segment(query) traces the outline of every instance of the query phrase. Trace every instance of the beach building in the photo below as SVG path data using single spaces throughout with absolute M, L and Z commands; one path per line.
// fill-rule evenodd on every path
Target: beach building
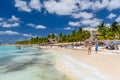
M 91 36 L 89 39 L 86 40 L 95 41 L 97 40 L 97 36 L 101 36 L 97 33 L 97 28 L 93 28 L 87 27 L 88 28 L 83 28 L 83 30 L 86 30 L 90 32 Z
M 48 39 L 48 43 L 51 44 L 56 44 L 58 42 L 54 39 Z

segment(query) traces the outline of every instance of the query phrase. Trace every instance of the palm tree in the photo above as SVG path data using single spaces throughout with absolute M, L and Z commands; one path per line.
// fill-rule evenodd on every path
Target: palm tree
M 55 34 L 51 34 L 51 36 L 53 39 L 57 37 L 56 36 Z
M 56 37 L 56 35 L 52 33 L 53 34 L 49 34 L 48 33 L 47 38 L 55 39 Z
M 62 40 L 63 34 L 61 32 L 59 35 L 59 40 L 57 41 L 62 42 Z
M 114 39 L 118 36 L 120 32 L 119 27 L 118 21 L 117 23 L 116 21 L 112 23 L 111 26 L 111 30 L 113 34 Z
M 89 31 L 85 31 L 84 29 L 83 34 L 82 39 L 83 37 L 82 41 L 86 40 L 87 39 L 91 36 Z
M 103 32 L 104 28 L 106 27 L 104 22 L 102 22 L 96 27 L 98 27 L 98 31 L 101 32 Z
M 74 29 L 69 37 L 71 42 L 74 42 L 75 40 L 76 33 Z
M 61 33 L 60 32 L 59 37 L 62 37 L 64 35 Z
M 118 35 L 119 37 L 120 40 L 120 24 L 118 27 L 119 33 Z
M 103 40 L 107 39 L 107 30 L 108 32 L 107 28 L 108 29 L 105 24 L 106 23 L 102 22 L 97 26 L 98 28 L 98 32 L 100 36 L 99 35 L 98 39 Z
M 77 41 L 82 41 L 82 40 L 83 36 L 82 38 L 83 34 L 83 29 L 80 27 L 79 26 L 77 33 L 76 32 Z

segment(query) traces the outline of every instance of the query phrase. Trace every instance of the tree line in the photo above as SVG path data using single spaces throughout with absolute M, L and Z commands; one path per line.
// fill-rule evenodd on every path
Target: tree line
M 120 24 L 119 23 L 115 21 L 116 22 L 114 22 L 108 26 L 105 26 L 107 25 L 103 22 L 102 22 L 97 26 L 98 30 L 97 31 L 100 36 L 97 37 L 98 40 L 112 40 L 117 39 L 115 40 L 120 40 Z
M 83 41 L 89 38 L 90 36 L 90 32 L 86 30 L 84 30 L 80 27 L 81 28 L 77 28 L 79 29 L 75 31 L 74 29 L 70 34 L 67 34 L 59 33 L 59 35 L 51 34 L 49 34 L 45 37 L 36 37 L 32 38 L 29 40 L 23 41 L 19 41 L 15 43 L 17 44 L 35 44 L 48 43 L 49 41 L 49 39 L 55 39 L 58 43 L 61 42 L 59 43 L 66 42 L 74 42 Z
M 43 37 L 36 37 L 29 39 L 31 40 L 23 41 L 19 41 L 15 43 L 18 44 L 35 44 L 48 43 L 49 41 L 49 39 L 55 39 L 58 43 L 67 42 L 75 42 L 84 41 L 89 38 L 91 37 L 91 35 L 89 31 L 85 30 L 80 27 L 81 28 L 77 28 L 79 29 L 75 31 L 74 29 L 70 34 L 67 34 L 59 33 L 59 35 L 51 34 L 46 35 L 48 36 L 41 38 Z M 100 22 L 98 26 L 96 26 L 97 30 L 96 33 L 99 35 L 95 38 L 98 40 L 113 40 L 115 39 L 120 40 L 120 25 L 119 23 L 115 21 L 116 22 L 111 23 L 109 26 L 105 26 L 107 25 L 103 22 Z

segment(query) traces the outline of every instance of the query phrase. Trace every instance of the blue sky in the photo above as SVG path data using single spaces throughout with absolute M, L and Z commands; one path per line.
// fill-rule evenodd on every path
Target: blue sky
M 82 28 L 89 27 L 95 27 L 100 23 L 98 22 L 104 21 L 108 27 L 113 21 L 115 21 L 120 22 L 120 0 L 0 0 L 0 43 L 12 42 L 16 41 L 29 39 L 32 37 L 38 36 L 43 37 L 49 34 L 53 33 L 57 35 L 61 32 L 65 34 L 69 34 L 72 30 L 76 30 L 79 27 L 84 27 Z

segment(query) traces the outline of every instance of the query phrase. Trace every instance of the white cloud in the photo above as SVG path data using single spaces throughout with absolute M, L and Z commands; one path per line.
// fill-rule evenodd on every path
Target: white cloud
M 62 0 L 58 1 L 54 0 L 48 0 L 50 1 L 46 1 L 45 0 L 44 5 L 46 9 L 49 13 L 55 13 L 59 15 L 69 15 L 73 12 L 79 11 L 76 9 L 78 9 L 76 3 L 80 0 Z
M 32 34 L 25 34 L 14 31 L 8 30 L 4 31 L 0 31 L 0 35 L 17 35 L 25 37 L 30 37 L 28 38 L 32 37 L 35 37 L 37 35 L 33 36 Z
M 2 24 L 3 23 L 0 23 L 0 27 Z
M 68 24 L 71 26 L 80 26 L 80 22 L 69 22 Z
M 115 9 L 120 9 L 120 0 L 109 0 L 109 5 L 108 3 L 107 9 L 111 11 Z
M 16 23 L 18 22 L 14 23 L 10 26 L 14 27 L 18 27 L 20 24 L 21 23 Z
M 94 1 L 90 0 L 92 1 L 88 0 L 62 0 L 58 1 L 54 0 L 47 0 L 49 1 L 45 1 L 44 4 L 44 5 L 46 9 L 49 13 L 55 13 L 59 15 L 72 15 L 74 13 L 82 12 L 84 10 L 89 10 L 87 9 L 96 10 L 102 9 L 106 7 L 107 7 L 109 1 L 107 0 L 102 0 L 102 2 L 98 1 Z M 56 7 L 51 7 L 51 6 L 55 6 Z M 82 13 L 81 15 L 83 15 Z M 88 14 L 87 16 L 89 16 Z M 77 4 L 79 5 L 76 5 Z
M 34 27 L 35 25 L 36 24 L 28 23 L 27 26 Z
M 31 34 L 23 34 L 24 37 L 33 37 L 33 35 Z
M 1 22 L 0 23 L 1 27 L 8 28 L 15 27 L 19 27 L 20 25 L 20 18 L 18 18 L 14 15 L 12 15 L 10 19 L 3 19 L 2 17 L 3 21 Z
M 91 7 L 88 8 L 91 9 L 95 11 L 98 10 L 96 11 L 103 9 L 107 7 L 109 3 L 109 0 L 105 0 L 99 1 L 101 0 L 98 0 L 91 2 Z
M 101 0 L 95 0 L 97 1 L 93 0 L 89 1 L 91 0 L 80 0 L 79 3 L 80 7 L 79 5 L 81 11 L 82 10 L 86 10 L 90 9 L 95 11 L 98 10 L 106 8 L 107 9 L 110 11 L 114 10 L 115 9 L 120 9 L 120 4 L 119 6 L 120 0 L 103 0 L 99 1 Z
M 76 13 L 72 14 L 74 18 L 78 18 L 89 19 L 94 17 L 93 13 L 83 12 L 78 12 L 80 13 Z
M 79 4 L 80 10 L 88 10 L 89 9 L 94 11 L 99 10 L 105 8 L 108 4 L 108 0 L 102 0 L 100 3 L 100 0 L 95 0 L 97 1 L 93 0 L 89 1 L 91 0 L 79 0 Z
M 46 27 L 42 25 L 38 25 L 34 28 L 39 29 L 46 29 Z
M 20 26 L 20 23 L 14 22 L 16 23 L 11 23 L 3 22 L 2 25 L 2 27 L 7 28 L 16 27 Z
M 0 21 L 3 21 L 3 18 L 0 18 Z
M 30 8 L 34 9 L 38 11 L 41 11 L 41 8 L 42 6 L 39 0 L 31 0 L 30 3 Z
M 31 9 L 26 1 L 20 0 L 15 0 L 15 7 L 16 7 L 21 11 L 31 12 Z
M 8 22 L 3 22 L 2 25 L 2 27 L 9 28 L 11 27 L 11 24 L 6 23 Z
M 20 18 L 18 18 L 14 15 L 12 15 L 10 19 L 7 20 L 11 22 L 15 21 L 16 22 L 20 20 Z
M 110 13 L 109 16 L 107 16 L 108 19 L 112 19 L 116 17 L 117 17 L 117 15 L 112 13 Z
M 78 2 L 80 9 L 81 10 L 85 10 L 90 8 L 91 4 L 89 0 L 82 0 Z
M 31 12 L 33 8 L 35 10 L 36 10 L 40 12 L 42 7 L 42 5 L 40 1 L 41 0 L 33 0 L 27 1 L 19 0 L 15 0 L 15 7 L 17 7 L 19 11 Z
M 64 30 L 74 30 L 74 28 L 69 27 L 65 27 L 67 28 L 64 28 Z
M 103 20 L 96 18 L 92 19 L 82 20 L 80 22 L 81 24 L 86 26 L 89 27 L 95 27 Z
M 102 9 L 106 9 L 110 11 L 117 9 L 120 9 L 120 4 L 119 6 L 120 0 L 58 0 L 60 1 L 52 0 L 48 0 L 43 2 L 44 4 L 45 9 L 50 13 L 55 13 L 59 15 L 72 15 L 74 14 L 75 16 L 75 13 L 77 17 L 77 18 L 81 17 L 79 16 L 84 14 L 80 14 L 82 12 L 85 10 L 93 10 L 93 13 Z M 77 15 L 76 13 L 77 13 L 80 12 L 79 14 L 80 15 Z M 53 6 L 55 7 L 50 7 Z M 87 16 L 89 16 L 88 14 Z M 79 5 L 76 5 L 77 4 Z
M 115 21 L 120 22 L 120 14 L 118 18 L 117 17 Z
M 105 8 L 108 4 L 109 1 L 107 0 L 102 0 L 100 3 L 100 0 L 95 0 L 97 1 L 93 0 L 79 0 L 79 4 L 80 10 L 88 10 L 88 9 L 96 11 L 97 10 L 99 10 Z
M 30 1 L 22 0 L 15 0 L 15 7 L 16 7 L 20 10 L 18 11 L 22 11 L 31 12 L 32 10 L 36 10 L 40 12 L 42 8 L 42 7 L 46 9 L 49 13 L 54 13 L 60 15 L 70 15 L 77 12 L 77 13 L 80 12 L 84 11 L 85 10 L 93 10 L 94 12 L 98 11 L 102 9 L 106 9 L 110 11 L 117 9 L 120 9 L 120 4 L 119 6 L 120 0 L 44 0 L 43 3 L 43 5 L 40 0 L 28 0 Z
M 29 23 L 26 25 L 37 29 L 46 29 L 47 27 L 42 25 L 38 25 L 31 23 Z
M 0 35 L 19 35 L 20 33 L 14 31 L 8 30 L 6 31 L 0 31 Z

